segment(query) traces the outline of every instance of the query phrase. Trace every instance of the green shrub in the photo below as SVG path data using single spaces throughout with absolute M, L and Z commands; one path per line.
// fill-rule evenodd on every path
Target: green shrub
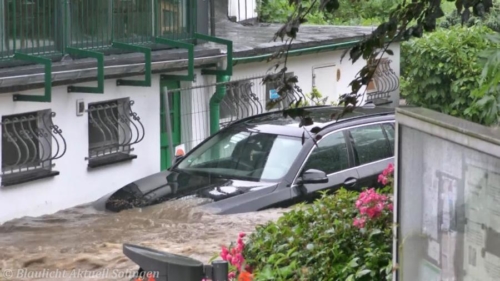
M 376 25 L 381 24 L 382 20 L 387 19 L 392 8 L 397 4 L 403 2 L 400 0 L 375 0 L 367 2 L 363 1 L 339 0 L 340 9 L 332 14 L 325 14 L 317 11 L 310 13 L 307 17 L 308 24 L 331 25 Z M 286 22 L 288 18 L 294 11 L 294 7 L 289 4 L 290 0 L 259 0 L 257 9 L 261 21 L 266 22 L 282 23 Z M 306 5 L 313 1 L 301 1 Z M 319 1 L 315 2 L 319 5 Z
M 386 218 L 385 225 L 380 225 L 361 231 L 352 224 L 357 210 L 353 207 L 357 199 L 358 193 L 341 190 L 334 196 L 328 196 L 316 201 L 312 206 L 291 211 L 287 213 L 277 222 L 258 227 L 251 236 L 244 255 L 248 264 L 253 268 L 256 280 L 282 281 L 289 280 L 315 280 L 320 281 L 343 280 L 391 280 L 392 268 L 392 230 L 389 226 L 392 216 Z
M 475 104 L 482 96 L 472 95 L 473 90 L 479 87 L 480 75 L 483 67 L 478 62 L 479 53 L 491 47 L 492 43 L 486 39 L 486 35 L 492 33 L 491 29 L 483 26 L 473 26 L 469 28 L 455 27 L 443 29 L 427 34 L 422 38 L 411 40 L 402 44 L 402 65 L 401 92 L 408 104 L 424 107 L 476 122 L 485 124 L 485 120 L 479 109 Z
M 500 3 L 496 2 L 495 1 L 494 5 L 488 14 L 484 15 L 483 17 L 479 17 L 471 15 L 470 19 L 463 25 L 470 27 L 477 25 L 483 25 L 497 32 L 500 32 Z M 462 26 L 462 18 L 455 8 L 449 13 L 446 16 L 440 23 L 439 26 L 442 28 L 449 28 L 453 26 Z
M 255 232 L 250 235 L 243 254 L 247 267 L 252 269 L 255 281 L 313 280 L 318 281 L 344 280 L 353 281 L 392 280 L 392 218 L 392 164 L 379 177 L 379 182 L 389 185 L 378 194 L 373 188 L 360 193 L 341 189 L 333 195 L 323 194 L 321 198 L 309 205 L 300 205 L 284 215 L 276 222 L 271 222 L 256 228 Z

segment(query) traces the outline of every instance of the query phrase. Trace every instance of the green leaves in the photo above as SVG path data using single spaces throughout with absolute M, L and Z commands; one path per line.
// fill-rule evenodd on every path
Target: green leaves
M 480 54 L 487 57 L 489 61 L 497 61 L 497 66 L 500 64 L 500 51 L 497 60 L 492 53 L 484 53 L 484 51 L 495 45 L 495 39 L 500 42 L 500 38 L 496 38 L 491 41 L 486 40 L 486 35 L 493 34 L 491 30 L 483 26 L 476 26 L 465 28 L 455 26 L 448 29 L 441 29 L 422 38 L 409 41 L 402 44 L 402 57 L 406 58 L 404 62 L 404 70 L 402 76 L 401 91 L 407 102 L 412 105 L 425 107 L 445 113 L 453 116 L 488 125 L 497 119 L 497 113 L 496 98 L 483 98 L 497 81 L 493 80 L 493 73 L 498 74 L 497 67 L 491 67 L 491 72 L 484 71 L 481 63 Z M 483 80 L 484 87 L 479 86 Z M 490 81 L 494 84 L 484 84 Z
M 337 10 L 339 9 L 340 5 L 339 0 L 321 0 L 321 3 L 319 9 L 320 11 L 324 11 L 328 13 L 332 13 Z
M 358 197 L 359 193 L 342 189 L 332 195 L 325 192 L 318 194 L 318 199 L 309 205 L 297 205 L 291 212 L 286 213 L 276 222 L 272 222 L 257 228 L 255 232 L 249 236 L 244 255 L 247 262 L 254 270 L 256 281 L 263 280 L 301 280 L 305 281 L 312 280 L 324 281 L 339 280 L 369 281 L 376 280 L 386 280 L 385 267 L 390 264 L 392 255 L 392 216 L 388 216 L 378 221 L 364 233 L 351 225 L 356 214 L 355 203 Z

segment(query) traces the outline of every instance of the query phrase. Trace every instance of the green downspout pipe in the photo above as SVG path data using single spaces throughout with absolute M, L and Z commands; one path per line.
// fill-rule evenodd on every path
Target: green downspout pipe
M 210 109 L 210 134 L 212 135 L 219 131 L 220 127 L 220 104 L 226 94 L 226 83 L 230 81 L 231 76 L 220 74 L 216 74 L 216 90 L 214 94 L 211 98 L 209 103 Z

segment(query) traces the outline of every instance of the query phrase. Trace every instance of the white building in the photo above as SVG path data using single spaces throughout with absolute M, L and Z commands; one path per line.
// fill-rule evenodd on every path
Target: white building
M 215 35 L 224 41 L 204 36 L 192 41 L 195 33 L 208 34 L 208 8 L 203 0 L 157 0 L 119 5 L 131 5 L 128 10 L 111 8 L 113 1 L 84 0 L 94 5 L 68 6 L 69 28 L 57 23 L 57 15 L 47 16 L 55 8 L 34 6 L 26 7 L 29 17 L 17 16 L 17 34 L 12 27 L 12 6 L 6 1 L 0 0 L 0 37 L 0 92 L 2 185 L 0 189 L 0 222 L 23 216 L 38 216 L 92 201 L 137 179 L 169 167 L 169 150 L 164 97 L 167 90 L 169 98 L 173 145 L 185 143 L 189 149 L 210 135 L 216 125 L 265 111 L 265 104 L 273 90 L 273 85 L 260 83 L 270 65 L 266 59 L 281 46 L 269 42 L 277 26 L 244 26 L 226 21 L 217 22 Z M 293 46 L 288 65 L 289 73 L 299 77 L 299 85 L 307 95 L 315 87 L 332 102 L 341 94 L 350 92 L 348 85 L 365 62 L 340 61 L 341 52 L 371 32 L 369 28 L 347 27 L 303 27 L 304 37 Z M 231 82 L 222 83 L 225 94 L 221 104 L 210 108 L 210 100 L 217 89 L 216 76 L 231 77 Z M 391 47 L 394 52 L 390 65 L 395 75 L 399 77 L 399 43 Z M 180 5 L 197 5 L 198 14 L 181 13 Z M 228 54 L 228 41 L 233 43 L 233 60 Z M 396 90 L 388 97 L 396 102 L 400 93 Z M 201 38 L 227 44 L 201 43 Z M 375 80 L 375 90 L 386 85 Z M 151 17 L 151 25 L 138 25 Z M 215 70 L 218 65 L 219 73 L 206 73 L 206 69 Z M 80 20 L 80 14 L 94 15 Z

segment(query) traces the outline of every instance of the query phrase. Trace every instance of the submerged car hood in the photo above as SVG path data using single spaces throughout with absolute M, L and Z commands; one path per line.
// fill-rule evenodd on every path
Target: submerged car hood
M 276 183 L 269 183 L 246 181 L 219 177 L 215 177 L 199 173 L 182 171 L 164 171 L 141 179 L 133 182 L 97 200 L 94 205 L 97 209 L 118 212 L 127 209 L 150 206 L 163 202 L 176 199 L 189 197 L 206 198 L 208 202 L 215 202 L 242 194 L 267 188 L 276 185 Z

